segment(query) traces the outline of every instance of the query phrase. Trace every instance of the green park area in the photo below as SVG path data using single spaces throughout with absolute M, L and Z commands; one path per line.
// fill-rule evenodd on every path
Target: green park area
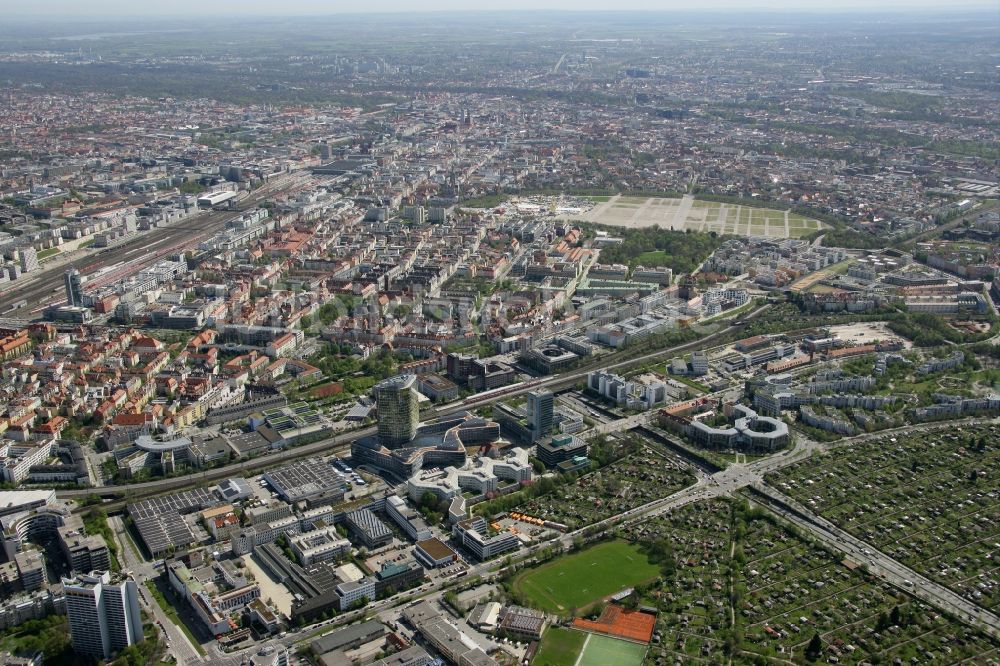
M 571 629 L 559 627 L 552 627 L 547 630 L 542 639 L 541 646 L 532 663 L 536 666 L 574 666 L 585 641 L 587 637 L 585 633 Z
M 721 235 L 757 235 L 780 238 L 796 238 L 813 234 L 824 228 L 820 221 L 789 211 L 762 207 L 759 203 L 751 200 L 739 200 L 723 202 L 678 197 L 636 196 L 621 196 L 616 198 L 590 197 L 597 205 L 582 215 L 582 221 L 631 230 L 656 227 L 660 229 L 692 232 L 696 231 Z
M 574 614 L 621 590 L 656 578 L 660 570 L 658 566 L 650 563 L 637 546 L 623 541 L 611 541 L 594 546 L 583 551 L 565 556 L 521 574 L 513 583 L 514 591 L 523 602 L 546 611 L 567 614 Z

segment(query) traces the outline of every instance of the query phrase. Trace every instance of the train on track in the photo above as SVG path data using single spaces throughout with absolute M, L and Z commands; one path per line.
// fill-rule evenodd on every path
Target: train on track
M 462 401 L 462 405 L 469 405 L 501 397 L 510 393 L 530 388 L 536 385 L 542 384 L 545 381 L 541 379 L 535 379 L 523 382 L 520 382 L 474 395 Z

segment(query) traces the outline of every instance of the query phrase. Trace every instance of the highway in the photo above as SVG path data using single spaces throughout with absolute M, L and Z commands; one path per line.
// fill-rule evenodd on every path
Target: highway
M 770 487 L 755 487 L 755 498 L 761 506 L 777 514 L 823 543 L 830 548 L 841 552 L 855 562 L 865 565 L 871 573 L 934 606 L 946 610 L 960 620 L 978 627 L 995 639 L 1000 639 L 1000 619 L 993 613 L 968 600 L 951 590 L 927 578 L 831 523 L 805 509 L 786 496 Z
M 929 603 L 952 613 L 958 620 L 981 629 L 996 638 L 1000 638 L 1000 620 L 992 613 L 964 599 L 950 590 L 929 580 L 869 545 L 855 538 L 821 518 L 795 506 L 793 501 L 764 484 L 764 475 L 804 460 L 815 453 L 858 444 L 874 438 L 913 431 L 919 427 L 909 426 L 879 433 L 863 435 L 826 444 L 799 437 L 791 450 L 744 464 L 734 464 L 712 475 L 695 468 L 696 482 L 689 487 L 586 527 L 559 535 L 552 541 L 540 542 L 523 551 L 517 566 L 529 565 L 537 553 L 556 544 L 570 550 L 576 538 L 592 536 L 618 526 L 635 524 L 694 502 L 733 495 L 739 491 L 749 489 L 756 503 L 806 532 L 829 547 L 866 566 L 872 574 Z M 494 574 L 497 566 L 494 560 L 471 565 L 468 576 L 459 583 L 452 579 L 439 579 L 409 595 L 376 601 L 366 607 L 364 615 L 369 616 L 406 603 L 417 596 L 426 597 L 478 577 L 488 578 Z M 179 664 L 217 663 L 235 666 L 257 649 L 257 645 L 229 654 L 219 654 L 214 644 L 208 645 L 210 652 L 206 657 L 198 656 L 184 635 L 164 620 L 172 646 L 179 646 Z M 293 632 L 273 642 L 292 649 L 296 643 L 313 639 L 317 633 Z M 330 631 L 359 619 L 361 613 L 347 613 L 324 623 L 324 630 Z M 126 556 L 127 563 L 147 579 L 157 574 L 150 563 L 139 563 L 129 552 Z M 646 420 L 636 415 L 613 423 L 623 429 L 644 426 Z M 921 426 L 922 429 L 953 428 L 955 422 Z M 130 550 L 123 534 L 119 536 L 124 550 Z M 965 419 L 961 423 L 981 423 L 984 419 Z M 161 615 L 156 608 L 150 608 L 157 619 Z

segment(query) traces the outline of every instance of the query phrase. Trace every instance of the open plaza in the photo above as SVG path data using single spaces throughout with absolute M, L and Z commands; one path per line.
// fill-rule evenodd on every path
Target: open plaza
M 598 202 L 591 210 L 564 214 L 565 219 L 595 223 L 614 227 L 637 228 L 657 226 L 664 229 L 699 231 L 748 236 L 766 236 L 776 238 L 796 238 L 816 232 L 822 228 L 822 223 L 788 211 L 700 200 L 688 195 L 678 198 L 631 196 L 619 195 Z

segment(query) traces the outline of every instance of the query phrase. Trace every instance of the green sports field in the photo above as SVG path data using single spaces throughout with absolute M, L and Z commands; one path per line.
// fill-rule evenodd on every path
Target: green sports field
M 532 666 L 574 666 L 587 637 L 585 633 L 571 629 L 556 627 L 550 627 L 543 635 L 539 651 L 532 662 Z
M 514 589 L 527 603 L 544 611 L 566 614 L 572 611 L 580 611 L 594 603 L 625 588 L 654 579 L 659 573 L 658 567 L 650 563 L 637 547 L 623 541 L 613 541 L 596 545 L 583 551 L 564 556 L 536 568 L 524 572 L 514 580 Z
M 576 666 L 641 666 L 647 646 L 596 634 L 591 634 L 585 642 L 583 653 Z

